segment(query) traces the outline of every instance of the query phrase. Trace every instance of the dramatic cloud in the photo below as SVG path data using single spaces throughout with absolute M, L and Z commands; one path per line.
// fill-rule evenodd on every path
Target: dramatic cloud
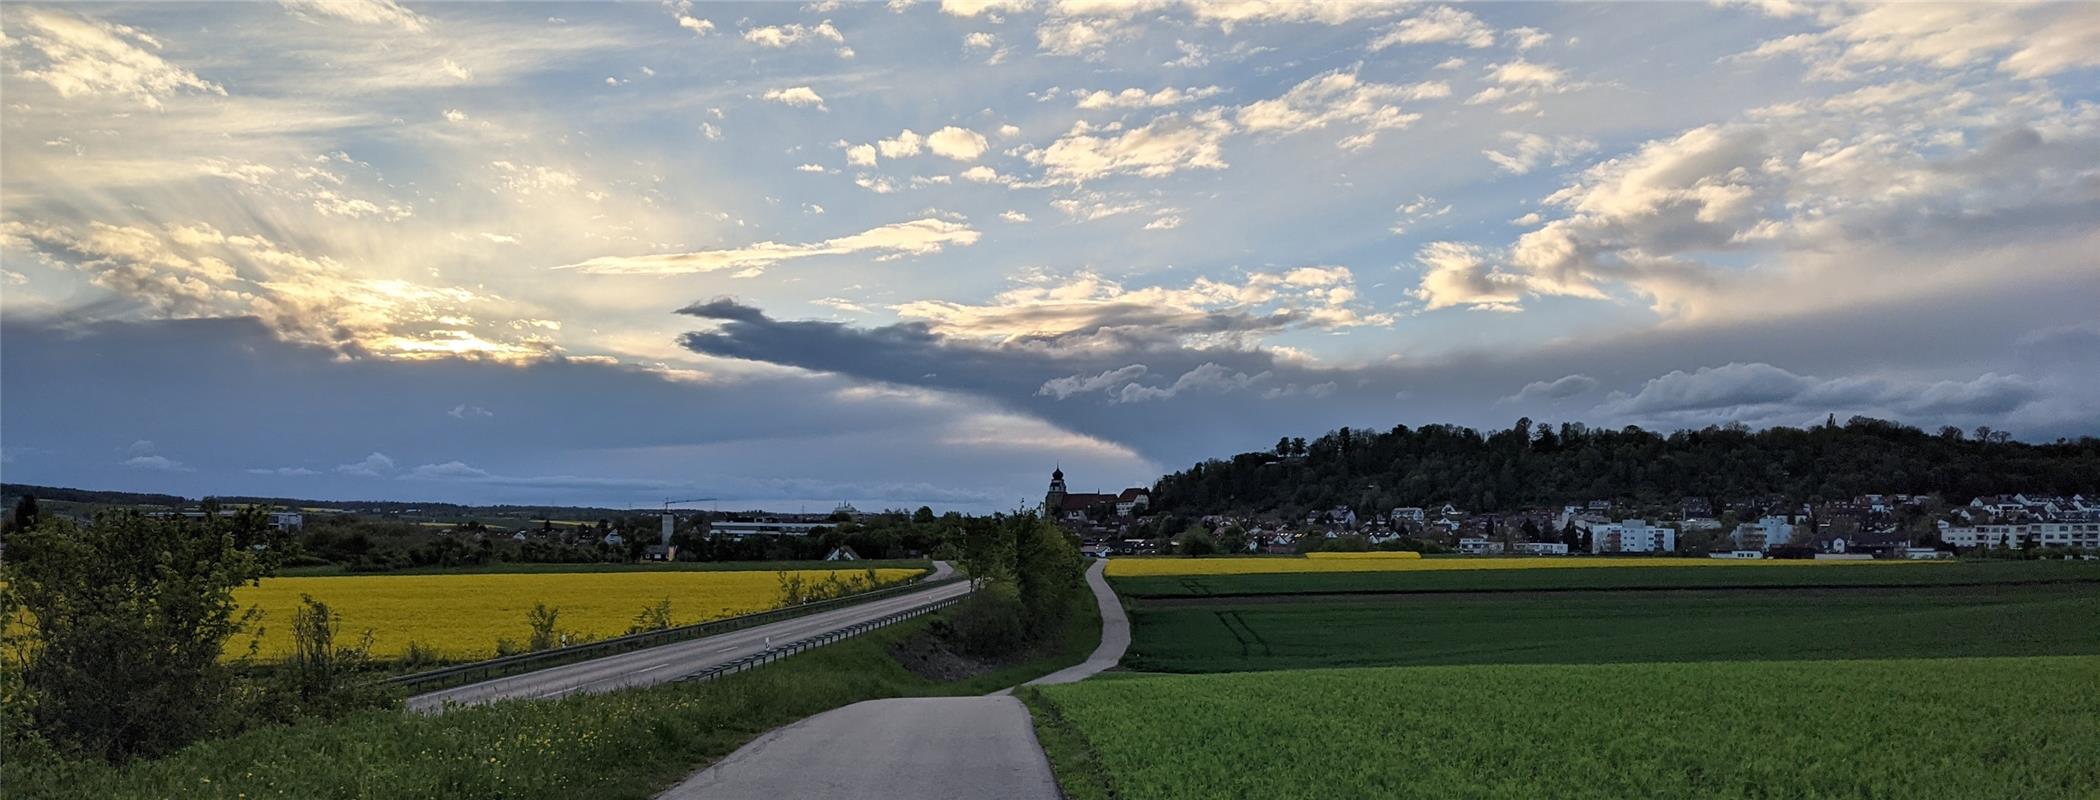
M 1002 509 L 1038 494 L 1047 462 L 1088 463 L 1108 486 L 1275 440 L 1249 419 L 1289 419 L 1291 430 L 1437 422 L 1500 426 L 1519 416 L 1620 425 L 1792 424 L 1857 413 L 2051 438 L 2100 432 L 2090 298 L 2100 294 L 2100 117 L 2092 101 L 2097 11 L 2090 4 L 1594 6 L 1372 2 L 1121 0 L 752 4 L 732 15 L 684 0 L 561 8 L 293 0 L 272 4 L 0 6 L 0 294 L 8 480 L 203 494 L 645 503 L 666 496 L 942 498 Z
M 931 217 L 886 225 L 853 234 L 812 243 L 794 244 L 765 241 L 738 248 L 637 256 L 604 256 L 555 268 L 596 274 L 661 275 L 700 273 L 734 269 L 754 274 L 774 265 L 795 259 L 868 253 L 883 255 L 922 255 L 936 253 L 950 245 L 967 246 L 977 242 L 981 234 L 966 224 Z
M 8 51 L 24 58 L 17 68 L 22 78 L 43 82 L 66 98 L 107 94 L 123 96 L 147 108 L 160 109 L 164 98 L 185 91 L 225 95 L 225 89 L 163 59 L 153 51 L 162 49 L 161 41 L 135 28 L 57 10 L 29 9 L 14 17 L 18 27 L 4 40 Z

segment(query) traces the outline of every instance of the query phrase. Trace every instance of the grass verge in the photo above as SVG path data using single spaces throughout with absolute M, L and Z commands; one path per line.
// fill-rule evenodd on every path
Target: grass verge
M 363 713 L 332 723 L 313 722 L 259 730 L 227 739 L 200 743 L 162 759 L 115 768 L 100 764 L 7 757 L 0 773 L 9 798 L 572 798 L 646 798 L 772 728 L 855 701 L 891 697 L 984 694 L 1081 662 L 1099 641 L 1100 622 L 1090 595 L 1084 595 L 1063 637 L 1028 659 L 958 681 L 933 681 L 906 670 L 889 655 L 892 645 L 924 631 L 941 614 L 925 617 L 713 682 L 669 685 L 550 701 L 517 701 L 467 708 L 432 717 L 393 711 Z
M 2100 657 L 2058 657 L 1805 662 L 1417 667 L 1132 678 L 1043 687 L 1028 692 L 1049 732 L 1044 741 L 1060 782 L 1124 800 L 1163 798 L 1493 798 L 1752 797 L 2085 798 L 2100 796 L 2100 691 Z

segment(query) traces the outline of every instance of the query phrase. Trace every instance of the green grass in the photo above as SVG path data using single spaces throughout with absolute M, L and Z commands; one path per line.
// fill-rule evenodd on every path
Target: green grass
M 1163 798 L 1590 798 L 1681 797 L 2093 798 L 2100 787 L 2100 657 L 1891 660 L 1887 661 L 1435 667 L 1138 678 L 1024 689 L 1021 696 L 1059 733 L 1049 752 L 1060 781 L 1124 800 Z
M 1100 621 L 1090 594 L 1081 593 L 1074 617 L 1057 645 L 1024 662 L 958 682 L 930 681 L 899 666 L 888 653 L 891 645 L 926 628 L 936 616 L 925 617 L 714 682 L 664 686 L 544 701 L 517 701 L 459 709 L 434 718 L 395 711 L 362 713 L 334 723 L 315 722 L 259 730 L 227 739 L 200 743 L 165 758 L 121 767 L 8 757 L 0 772 L 9 798 L 645 798 L 770 729 L 820 712 L 862 700 L 901 696 L 972 695 L 998 690 L 1082 661 L 1099 642 Z
M 1538 569 L 1360 572 L 1134 577 L 1112 579 L 1117 592 L 1127 597 L 1163 597 L 1314 593 L 1376 593 L 1444 591 L 1587 590 L 1615 589 L 1888 585 L 1935 585 L 2045 581 L 2084 581 L 2100 584 L 2100 561 L 1998 561 L 1953 563 L 1873 564 L 1762 565 L 1733 569 L 1706 567 L 1605 567 L 1574 569 Z
M 1132 609 L 1134 643 L 1123 664 L 1132 670 L 1165 672 L 1210 672 L 1328 667 L 1495 663 L 1578 663 L 1664 661 L 1782 660 L 2068 655 L 2100 654 L 2100 593 L 2086 584 L 1952 588 L 1815 589 L 1605 593 L 1493 594 L 1140 601 Z
M 338 565 L 281 569 L 276 575 L 288 577 L 305 577 L 361 574 L 412 575 L 518 573 L 580 573 L 674 571 L 771 571 L 817 569 L 907 569 L 932 570 L 932 561 L 924 559 L 884 559 L 845 562 L 833 561 L 650 562 L 628 563 L 502 563 L 455 567 L 414 567 L 374 573 L 369 572 L 353 573 Z

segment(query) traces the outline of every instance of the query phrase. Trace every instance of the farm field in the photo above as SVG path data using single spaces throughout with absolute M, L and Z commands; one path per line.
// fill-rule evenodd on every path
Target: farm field
M 1059 777 L 1072 795 L 1123 798 L 1328 798 L 1740 797 L 2089 798 L 2100 794 L 2100 690 L 2100 657 L 1419 667 L 1131 678 L 1024 689 Z
M 435 567 L 417 567 L 389 570 L 383 573 L 353 573 L 340 566 L 300 567 L 281 569 L 278 576 L 293 577 L 381 574 L 390 575 L 438 575 L 528 573 L 532 574 L 561 573 L 706 572 L 731 571 L 828 570 L 841 569 L 841 562 L 807 561 L 645 562 L 637 563 L 550 563 L 504 562 L 471 566 Z M 851 562 L 850 570 L 868 569 L 932 570 L 932 561 L 923 559 L 871 559 Z
M 1331 558 L 1276 556 L 1200 557 L 1120 557 L 1110 561 L 1106 574 L 1112 578 L 1298 573 L 1500 571 L 1527 570 L 1579 570 L 1605 568 L 1664 568 L 1724 570 L 1855 568 L 1922 569 L 1947 566 L 1951 562 L 1763 560 L 1657 557 L 1596 556 L 1562 557 Z
M 1320 667 L 1498 663 L 1578 663 L 1662 661 L 1793 660 L 2100 654 L 2100 592 L 2085 584 L 2029 586 L 1747 590 L 1552 594 L 1452 594 L 1141 600 L 1132 609 L 1133 644 L 1123 663 L 1130 669 L 1165 672 L 1213 672 Z
M 775 608 L 780 602 L 780 580 L 774 570 L 688 571 L 402 575 L 391 574 L 332 577 L 276 577 L 236 591 L 236 602 L 261 610 L 260 658 L 283 657 L 291 648 L 290 622 L 303 594 L 328 604 L 342 619 L 341 639 L 353 641 L 369 628 L 373 633 L 375 657 L 399 656 L 412 641 L 452 661 L 493 657 L 499 638 L 522 642 L 530 636 L 526 613 L 540 602 L 559 610 L 558 628 L 574 635 L 601 638 L 625 633 L 640 611 L 668 598 L 674 624 L 688 624 Z M 794 570 L 810 582 L 836 574 L 842 581 L 864 574 L 864 570 Z M 878 569 L 875 576 L 885 584 L 920 575 L 915 569 Z M 229 642 L 229 653 L 245 652 L 249 640 L 244 635 Z
M 1402 563 L 1412 565 L 1465 564 L 1466 568 L 1416 569 L 1379 565 L 1357 569 L 1331 568 L 1327 571 L 1124 576 L 1113 579 L 1118 592 L 1127 597 L 1162 597 L 1228 595 L 1536 590 L 1593 590 L 1683 588 L 1936 585 L 2078 581 L 2100 584 L 2100 561 L 1892 562 L 1728 561 L 1677 559 L 1632 559 L 1649 563 L 1639 566 L 1603 565 L 1592 559 L 1475 559 L 1433 559 Z M 1504 568 L 1497 566 L 1514 562 L 1557 561 L 1576 564 L 1593 563 L 1589 568 Z M 1127 560 L 1110 564 L 1110 575 L 1115 575 L 1116 565 L 1138 563 Z M 1212 560 L 1181 560 L 1189 564 L 1203 564 Z M 1326 562 L 1354 566 L 1364 562 Z

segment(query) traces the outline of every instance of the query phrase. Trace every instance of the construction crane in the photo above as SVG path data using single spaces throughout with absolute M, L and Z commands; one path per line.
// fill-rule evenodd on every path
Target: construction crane
M 661 521 L 660 543 L 663 547 L 666 561 L 675 560 L 675 550 L 672 545 L 672 539 L 675 527 L 675 518 L 671 509 L 671 505 L 714 501 L 718 498 L 709 497 L 680 500 L 664 500 Z

